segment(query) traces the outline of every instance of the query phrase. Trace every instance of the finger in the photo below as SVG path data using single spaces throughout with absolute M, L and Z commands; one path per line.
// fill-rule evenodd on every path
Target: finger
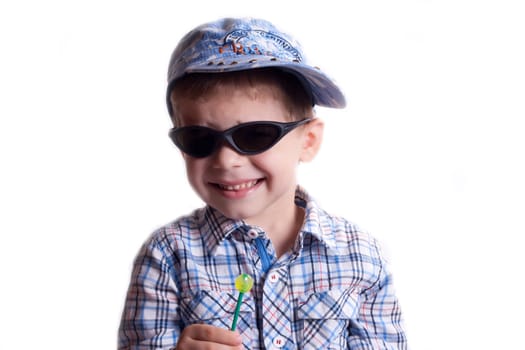
M 194 341 L 199 342 L 208 342 L 230 346 L 234 347 L 242 345 L 242 338 L 238 332 L 233 332 L 229 330 L 209 325 L 201 324 L 196 324 L 186 327 L 181 336 L 181 340 L 186 337 Z
M 192 338 L 196 340 L 205 341 L 210 341 L 221 344 L 228 345 L 238 345 L 242 343 L 241 335 L 237 332 L 233 332 L 229 330 L 209 325 L 203 324 L 199 324 L 194 326 L 196 327 L 192 327 Z

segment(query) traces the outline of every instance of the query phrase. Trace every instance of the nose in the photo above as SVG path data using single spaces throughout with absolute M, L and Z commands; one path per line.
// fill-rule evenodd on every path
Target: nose
M 223 144 L 216 150 L 212 156 L 215 168 L 222 168 L 224 169 L 241 166 L 245 156 L 235 151 L 227 142 L 223 142 Z

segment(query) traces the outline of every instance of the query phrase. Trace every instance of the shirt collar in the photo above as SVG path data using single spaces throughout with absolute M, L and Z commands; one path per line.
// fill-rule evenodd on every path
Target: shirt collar
M 244 221 L 231 219 L 225 216 L 219 211 L 207 205 L 201 212 L 200 222 L 201 222 L 200 228 L 204 243 L 205 246 L 210 255 L 214 255 L 216 248 L 225 240 L 231 237 L 232 233 L 245 225 Z
M 315 201 L 302 187 L 298 186 L 296 190 L 295 199 L 295 204 L 305 209 L 305 218 L 303 226 L 299 234 L 302 236 L 300 240 L 301 245 L 305 235 L 310 235 L 319 241 L 335 253 L 338 254 L 336 235 L 334 231 L 334 225 L 332 217 L 319 207 Z M 214 255 L 217 248 L 221 243 L 230 238 L 235 231 L 239 230 L 245 233 L 249 228 L 247 224 L 242 220 L 236 220 L 228 218 L 219 211 L 207 205 L 202 211 L 199 219 L 201 232 L 205 246 L 210 255 Z
M 300 240 L 301 245 L 305 235 L 310 235 L 319 241 L 334 253 L 338 254 L 339 252 L 337 245 L 335 227 L 333 218 L 322 209 L 318 204 L 302 187 L 298 186 L 296 192 L 296 199 L 295 197 L 296 204 L 304 208 L 305 212 L 305 220 L 300 235 L 302 235 Z

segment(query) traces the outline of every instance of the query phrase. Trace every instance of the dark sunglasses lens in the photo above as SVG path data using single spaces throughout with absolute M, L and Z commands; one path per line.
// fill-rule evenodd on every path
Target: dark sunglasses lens
M 278 126 L 270 124 L 261 124 L 257 125 L 251 125 L 239 128 L 231 135 L 236 145 L 244 152 L 261 152 L 266 150 L 272 146 L 279 137 L 281 132 Z
M 174 134 L 174 140 L 176 144 L 183 152 L 195 157 L 205 157 L 213 153 L 217 140 L 216 135 L 206 128 L 194 127 L 196 128 L 190 128 L 178 129 Z

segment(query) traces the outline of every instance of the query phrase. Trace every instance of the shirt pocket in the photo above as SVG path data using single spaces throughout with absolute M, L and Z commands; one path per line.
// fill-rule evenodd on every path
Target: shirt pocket
M 299 332 L 298 341 L 301 345 L 300 349 L 346 349 L 350 323 L 358 317 L 358 297 L 354 290 L 330 290 L 324 292 L 307 295 L 301 298 L 299 301 L 297 312 L 297 318 L 302 326 L 302 332 Z
M 238 294 L 235 295 L 227 292 L 201 290 L 190 296 L 182 298 L 180 305 L 181 316 L 185 325 L 198 324 L 207 324 L 226 329 L 231 329 L 232 324 L 238 297 Z M 251 294 L 244 294 L 239 313 L 236 329 L 242 336 L 245 348 L 252 348 L 256 338 L 255 329 L 255 304 Z

